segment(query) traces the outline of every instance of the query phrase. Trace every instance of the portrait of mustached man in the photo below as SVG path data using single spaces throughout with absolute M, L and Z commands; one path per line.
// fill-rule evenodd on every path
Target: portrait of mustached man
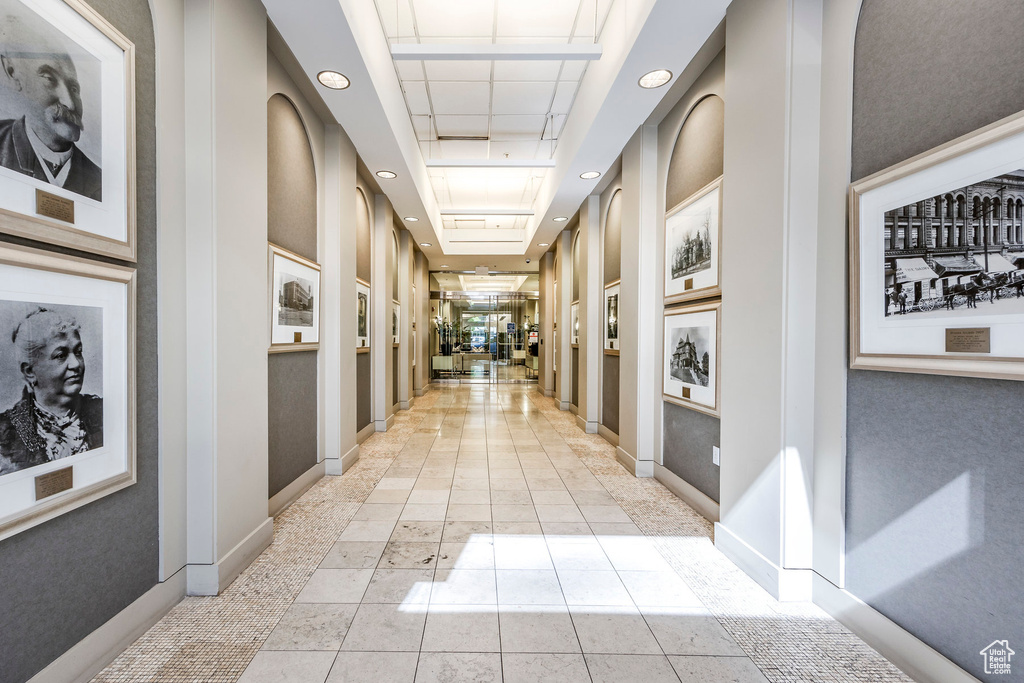
M 83 152 L 79 145 L 85 131 L 83 123 L 83 87 L 92 88 L 91 97 L 98 100 L 100 83 L 81 84 L 72 51 L 77 52 L 63 34 L 19 3 L 0 2 L 0 86 L 0 109 L 10 117 L 0 121 L 0 165 L 44 182 L 97 201 L 102 201 L 102 175 L 100 166 Z M 18 12 L 2 12 L 17 6 L 25 8 Z

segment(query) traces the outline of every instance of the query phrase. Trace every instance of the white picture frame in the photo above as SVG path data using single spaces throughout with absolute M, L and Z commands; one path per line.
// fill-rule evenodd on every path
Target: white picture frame
M 578 347 L 579 343 L 579 328 L 580 324 L 579 309 L 579 302 L 577 301 L 572 303 L 570 308 L 571 312 L 570 318 L 571 322 L 570 341 L 571 346 Z
M 666 305 L 716 296 L 720 296 L 722 179 L 719 177 L 667 212 L 665 223 L 665 284 L 664 299 Z
M 355 343 L 357 352 L 369 352 L 370 346 L 371 322 L 370 291 L 369 283 L 357 278 L 356 283 L 356 338 Z
M 721 341 L 720 336 L 721 302 L 714 302 L 665 311 L 664 322 L 663 395 L 666 401 L 717 417 L 721 414 L 720 407 Z
M 276 353 L 317 350 L 319 346 L 320 304 L 320 265 L 270 242 L 268 246 L 269 264 L 269 298 L 271 342 L 268 353 Z
M 133 269 L 11 245 L 0 245 L 0 358 L 0 421 L 17 426 L 4 432 L 12 438 L 0 440 L 0 540 L 136 483 L 135 371 L 136 275 Z M 60 376 L 64 378 L 69 362 L 81 366 L 80 383 L 61 382 L 59 390 L 46 382 L 47 369 L 38 366 L 24 335 L 66 347 L 67 354 L 45 356 L 52 371 L 53 359 L 64 358 Z M 61 427 L 55 443 L 37 437 L 41 405 L 53 405 L 54 397 L 66 403 L 74 421 Z
M 4 45 L 16 58 L 5 62 L 5 70 L 0 73 L 0 138 L 20 152 L 0 159 L 0 232 L 132 262 L 136 261 L 135 45 L 82 0 L 0 0 L 0 21 L 15 35 L 23 37 L 23 45 Z M 77 121 L 56 124 L 34 112 L 25 78 L 45 64 L 70 90 L 77 90 L 68 106 Z M 51 145 L 58 145 L 58 151 L 42 151 Z M 73 68 L 60 67 L 69 60 Z
M 618 355 L 620 350 L 619 312 L 620 300 L 620 281 L 616 280 L 612 283 L 607 284 L 604 289 L 603 324 L 604 351 L 605 355 Z
M 396 300 L 392 300 L 392 344 L 396 347 L 400 345 L 401 325 L 401 304 Z
M 850 367 L 857 369 L 1024 380 L 1024 311 L 1017 307 L 1015 285 L 1024 282 L 1024 235 L 1018 219 L 1009 220 L 996 206 L 1024 200 L 1024 112 L 1002 120 L 856 182 L 850 187 Z

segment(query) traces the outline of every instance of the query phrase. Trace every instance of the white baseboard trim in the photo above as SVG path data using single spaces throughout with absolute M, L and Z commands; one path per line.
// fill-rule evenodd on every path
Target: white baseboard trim
M 346 472 L 358 461 L 360 454 L 360 447 L 357 443 L 344 455 L 340 458 L 332 459 L 325 461 L 328 463 L 326 473 L 327 475 L 336 476 L 340 476 Z
M 375 431 L 380 432 L 385 432 L 393 426 L 394 421 L 395 417 L 394 412 L 383 420 L 374 420 Z
M 372 421 L 357 433 L 356 438 L 357 444 L 360 444 L 370 437 L 375 431 L 375 425 Z
M 620 437 L 602 424 L 598 425 L 598 426 L 598 434 L 600 435 L 613 446 L 618 446 Z
M 426 390 L 422 388 L 420 389 L 413 390 L 416 397 L 421 397 L 425 395 L 426 391 Z
M 639 478 L 648 478 L 654 476 L 653 461 L 644 461 L 638 460 L 622 448 L 617 446 L 616 449 L 616 455 L 617 459 L 630 473 Z
M 810 570 L 780 568 L 732 532 L 720 522 L 714 524 L 715 532 L 715 546 L 729 559 L 767 591 L 776 599 L 783 602 L 812 600 L 812 579 L 814 572 Z
M 317 464 L 302 474 L 294 481 L 268 500 L 268 513 L 271 517 L 275 517 L 303 494 L 325 475 L 326 467 L 326 461 Z
M 399 401 L 398 406 L 400 410 L 409 410 L 411 406 L 410 400 L 402 400 L 404 401 Z
M 576 415 L 576 423 L 578 427 L 586 433 L 591 434 L 597 434 L 599 426 L 598 423 L 593 421 L 589 422 L 577 412 Z
M 815 572 L 813 579 L 813 601 L 825 611 L 912 678 L 921 683 L 978 683 L 978 679 L 962 669 L 937 651 L 847 591 L 839 588 Z
M 570 403 L 569 407 L 569 411 L 575 416 L 579 417 L 579 410 L 577 405 Z
M 270 545 L 273 539 L 273 518 L 269 517 L 215 564 L 187 564 L 187 591 L 189 595 L 202 596 L 212 596 L 217 595 L 231 584 L 236 577 L 258 556 Z
M 66 652 L 30 679 L 29 683 L 84 683 L 89 681 L 175 606 L 185 596 L 186 582 L 186 570 L 182 568 L 162 582 L 157 584 L 101 626 L 73 646 Z
M 720 522 L 720 505 L 708 496 L 663 466 L 655 463 L 654 468 L 654 477 L 674 494 L 711 522 Z
M 569 401 L 558 401 L 558 406 L 560 411 L 566 411 L 570 410 L 571 405 Z
M 542 394 L 546 397 L 553 397 L 554 395 L 554 390 L 544 389 Z

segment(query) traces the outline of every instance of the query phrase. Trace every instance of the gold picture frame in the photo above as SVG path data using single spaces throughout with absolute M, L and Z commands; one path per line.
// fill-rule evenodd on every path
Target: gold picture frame
M 270 328 L 270 346 L 267 352 L 272 354 L 290 352 L 318 350 L 319 345 L 321 294 L 320 285 L 320 264 L 272 243 L 268 243 L 268 289 Z

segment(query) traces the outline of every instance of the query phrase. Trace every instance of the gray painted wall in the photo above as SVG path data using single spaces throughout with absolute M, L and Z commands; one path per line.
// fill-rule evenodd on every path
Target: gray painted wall
M 145 0 L 91 0 L 89 4 L 136 44 L 136 135 L 138 272 L 136 353 L 137 403 L 137 479 L 138 483 L 0 542 L 0 635 L 4 650 L 0 658 L 0 683 L 22 683 L 158 583 L 158 431 L 156 197 L 155 60 L 153 28 L 149 5 Z M 0 236 L 4 240 L 65 253 L 69 251 Z
M 1020 438 L 1023 383 L 908 374 L 850 371 L 848 381 L 847 522 L 847 586 L 850 591 L 974 675 L 984 677 L 979 651 L 996 637 L 1019 643 L 1024 630 L 1024 497 L 1024 462 Z M 987 0 L 968 4 L 951 0 L 864 0 L 855 48 L 852 179 L 860 178 L 1024 109 L 1020 75 L 1024 70 L 1024 5 L 1017 0 Z
M 370 208 L 372 200 L 362 190 L 356 189 L 356 210 L 355 221 L 357 252 L 357 277 L 367 283 L 372 283 L 371 238 L 371 225 Z M 356 364 L 355 390 L 357 394 L 356 423 L 357 432 L 366 427 L 372 421 L 372 365 L 371 360 L 372 352 L 357 353 Z
M 371 353 L 357 353 L 356 360 L 356 375 L 355 382 L 358 393 L 358 397 L 356 413 L 356 431 L 360 431 L 369 425 L 372 420 L 372 408 L 370 388 L 372 379 Z
M 619 430 L 619 394 L 620 384 L 619 379 L 620 357 L 612 355 L 603 355 L 603 369 L 601 424 L 609 430 L 617 435 Z
M 579 379 L 580 357 L 580 351 L 579 347 L 572 347 L 571 350 L 572 375 L 571 380 L 571 404 L 574 406 L 579 406 Z
M 724 162 L 724 101 L 717 95 L 708 93 L 721 92 L 724 85 L 724 50 L 711 63 L 659 126 L 659 157 L 669 158 L 666 182 L 665 207 L 669 210 L 723 174 Z M 720 419 L 702 413 L 665 402 L 663 428 L 663 466 L 717 502 L 719 498 L 719 467 L 712 463 L 712 447 L 720 445 Z M 728 359 L 723 362 L 723 372 L 727 371 Z
M 313 155 L 303 121 L 292 102 L 282 94 L 273 94 L 268 101 L 268 241 L 317 262 L 317 184 Z M 268 354 L 268 444 L 269 448 L 268 497 L 273 496 L 317 463 L 317 352 Z
M 604 215 L 603 232 L 603 281 L 605 285 L 620 279 L 621 273 L 622 191 L 621 192 L 621 178 L 612 182 L 607 191 L 611 195 Z M 602 396 L 600 421 L 603 426 L 618 435 L 619 423 L 619 356 L 603 355 L 601 392 Z M 604 329 L 604 313 L 602 304 L 602 322 L 600 328 Z

